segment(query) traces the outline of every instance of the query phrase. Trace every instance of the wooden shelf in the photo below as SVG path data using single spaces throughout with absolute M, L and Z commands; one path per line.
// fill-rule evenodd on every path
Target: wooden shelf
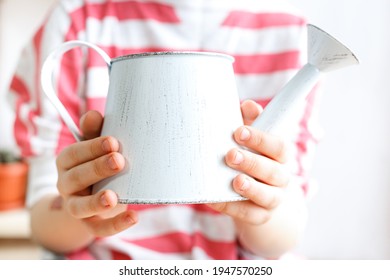
M 27 210 L 23 209 L 15 209 L 17 210 L 0 211 L 0 238 L 30 238 L 30 234 L 29 217 Z

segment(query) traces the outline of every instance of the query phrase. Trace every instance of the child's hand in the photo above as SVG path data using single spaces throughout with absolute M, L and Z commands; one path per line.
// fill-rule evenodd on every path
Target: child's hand
M 240 223 L 255 225 L 262 225 L 270 219 L 272 210 L 278 207 L 284 192 L 283 187 L 287 186 L 289 179 L 289 175 L 286 171 L 283 165 L 287 158 L 287 151 L 286 143 L 279 138 L 263 132 L 249 126 L 263 110 L 254 101 L 247 101 L 242 103 L 241 108 L 245 126 L 237 129 L 234 134 L 234 138 L 239 145 L 249 148 L 250 151 L 236 148 L 229 151 L 225 158 L 227 165 L 243 173 L 237 176 L 233 181 L 233 187 L 236 192 L 250 200 L 245 201 L 221 203 L 210 204 L 209 206 L 214 209 L 230 216 Z
M 97 111 L 90 111 L 81 118 L 81 129 L 86 140 L 69 146 L 62 151 L 57 158 L 58 180 L 57 186 L 62 198 L 62 207 L 75 218 L 83 222 L 94 236 L 105 236 L 112 235 L 126 229 L 138 221 L 135 212 L 126 210 L 126 205 L 122 205 L 118 204 L 118 199 L 115 193 L 110 190 L 105 190 L 93 195 L 91 193 L 91 186 L 101 180 L 116 174 L 124 168 L 125 162 L 123 157 L 119 152 L 119 143 L 114 137 L 99 137 L 102 124 L 103 118 Z

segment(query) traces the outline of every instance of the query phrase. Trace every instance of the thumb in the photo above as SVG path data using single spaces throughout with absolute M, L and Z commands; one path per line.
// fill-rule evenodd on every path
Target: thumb
M 245 100 L 241 105 L 241 112 L 243 117 L 244 125 L 251 125 L 258 116 L 262 113 L 263 109 L 259 104 L 252 100 Z
M 89 111 L 83 115 L 80 120 L 80 128 L 82 132 L 84 137 L 86 140 L 94 138 L 100 136 L 103 123 L 103 116 L 97 111 Z

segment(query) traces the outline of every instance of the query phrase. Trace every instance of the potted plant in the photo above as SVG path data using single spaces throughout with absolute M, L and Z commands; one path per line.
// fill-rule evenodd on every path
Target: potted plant
M 28 164 L 19 157 L 12 153 L 8 151 L 0 151 L 0 211 L 13 209 L 20 208 L 24 207 L 27 182 Z

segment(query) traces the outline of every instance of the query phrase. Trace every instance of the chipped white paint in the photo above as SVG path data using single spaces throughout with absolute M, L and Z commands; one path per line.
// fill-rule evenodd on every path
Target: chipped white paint
M 103 126 L 102 135 L 112 135 L 121 141 L 123 154 L 128 161 L 126 170 L 118 175 L 95 185 L 95 191 L 107 188 L 115 189 L 123 203 L 187 203 L 221 201 L 242 199 L 231 189 L 231 181 L 237 173 L 224 164 L 224 157 L 228 150 L 237 146 L 232 138 L 233 131 L 241 125 L 242 121 L 232 65 L 232 58 L 216 54 L 194 53 L 176 53 L 156 53 L 144 55 L 135 55 L 113 60 L 110 76 L 109 96 L 106 107 L 104 128 Z
M 351 51 L 336 39 L 314 25 L 308 25 L 308 62 L 282 89 L 271 101 L 267 106 L 261 115 L 252 125 L 261 130 L 269 132 L 279 132 L 284 120 L 288 118 L 290 113 L 302 102 L 303 102 L 309 93 L 318 81 L 322 73 L 334 70 L 358 63 L 357 59 Z
M 232 64 L 233 58 L 222 54 L 198 52 L 163 52 L 132 55 L 111 59 L 101 49 L 89 43 L 76 41 L 66 43 L 48 57 L 43 66 L 41 80 L 43 89 L 55 106 L 77 140 L 83 140 L 78 129 L 57 97 L 51 83 L 53 71 L 58 64 L 57 60 L 65 52 L 74 47 L 85 46 L 92 48 L 100 54 L 106 62 L 110 70 L 110 84 L 105 113 L 102 135 L 110 135 L 115 137 L 121 142 L 121 152 L 127 161 L 125 170 L 115 176 L 100 182 L 94 186 L 94 192 L 109 188 L 117 193 L 121 203 L 200 203 L 242 200 L 243 198 L 233 191 L 231 185 L 232 179 L 239 173 L 225 165 L 224 158 L 226 152 L 237 145 L 232 138 L 233 131 L 243 124 L 242 120 Z M 320 73 L 353 64 L 357 62 L 353 54 L 341 44 L 323 31 L 310 25 L 309 30 L 309 61 L 271 102 L 258 120 L 253 125 L 264 131 L 273 131 L 293 107 L 304 99 L 318 80 Z
M 244 199 L 232 190 L 231 181 L 238 173 L 225 164 L 224 157 L 230 149 L 237 146 L 232 137 L 234 130 L 243 124 L 232 64 L 233 58 L 222 54 L 191 52 L 162 52 L 124 56 L 111 60 L 103 55 L 110 69 L 110 84 L 105 111 L 105 117 L 102 134 L 116 137 L 121 142 L 121 152 L 127 161 L 125 170 L 116 176 L 102 181 L 94 186 L 94 192 L 107 188 L 114 189 L 122 203 L 194 203 L 239 200 Z M 50 83 L 51 69 L 60 55 L 71 48 L 77 46 L 97 47 L 81 42 L 69 42 L 49 60 L 49 68 L 43 68 L 42 82 L 45 90 L 55 103 L 65 120 L 69 117 L 54 94 Z M 66 120 L 78 141 L 82 139 L 77 127 Z

